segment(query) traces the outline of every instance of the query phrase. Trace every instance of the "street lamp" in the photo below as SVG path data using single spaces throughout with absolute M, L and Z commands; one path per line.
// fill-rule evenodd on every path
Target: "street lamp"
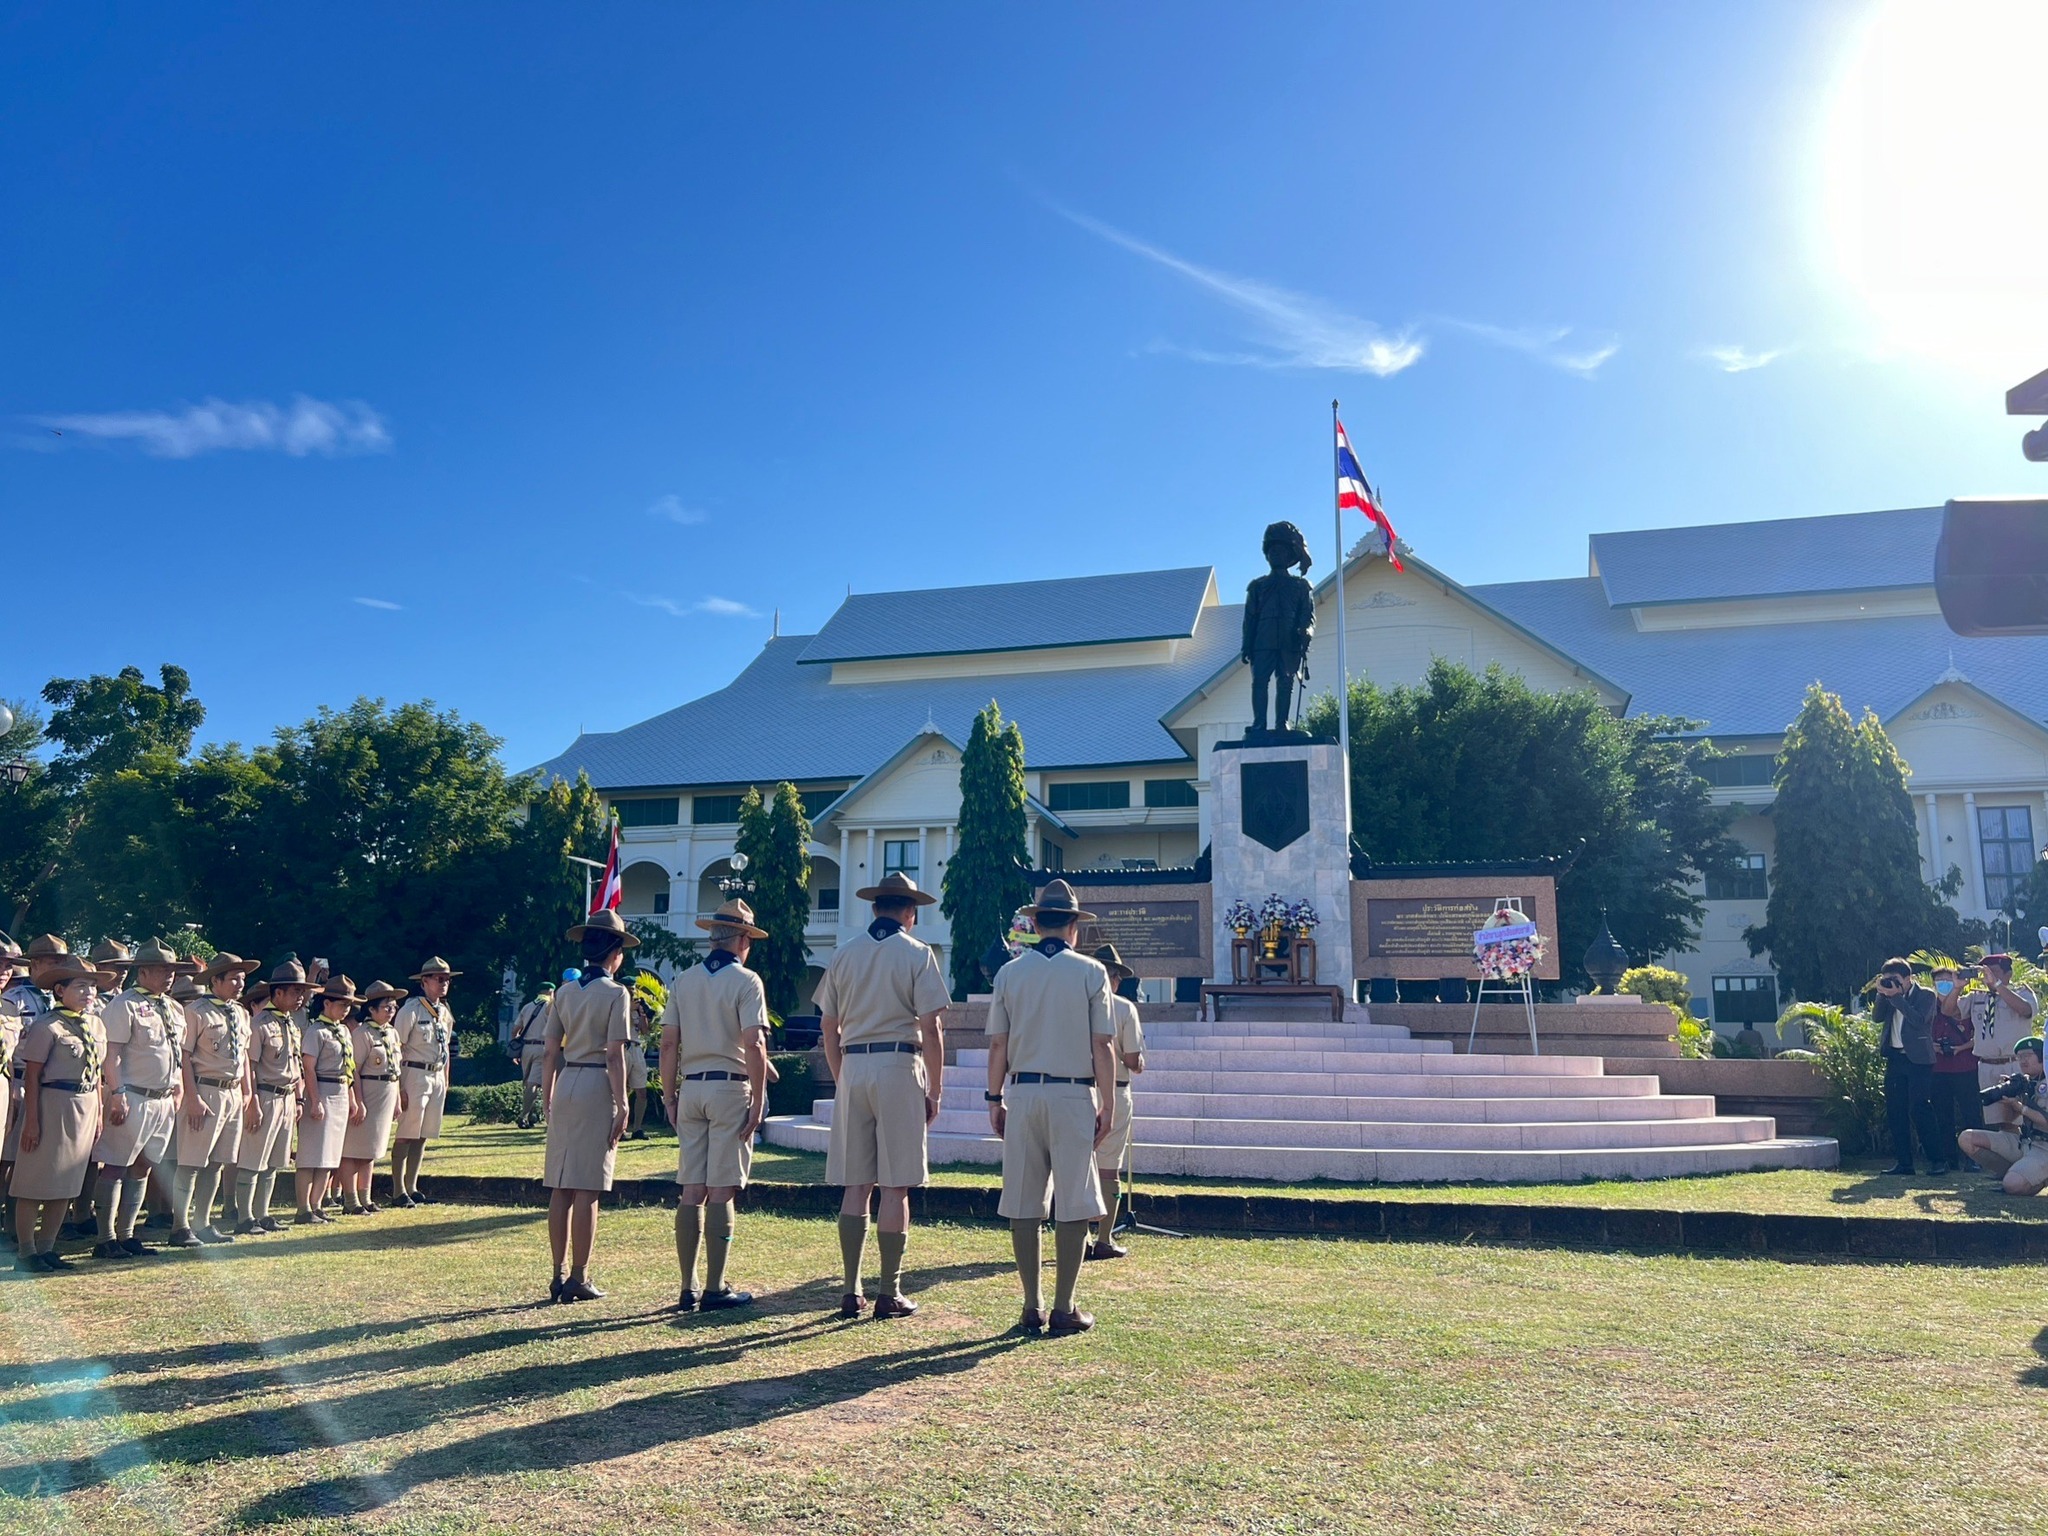
M 742 895 L 751 896 L 754 890 L 754 882 L 743 877 L 750 862 L 749 857 L 742 852 L 735 852 L 728 862 L 734 874 L 719 879 L 716 883 L 722 894 L 729 898 Z
M 0 762 L 0 779 L 4 779 L 10 793 L 18 790 L 28 777 L 30 766 L 26 759 L 18 756 L 11 756 Z M 12 733 L 17 718 L 9 707 L 0 702 L 0 741 Z

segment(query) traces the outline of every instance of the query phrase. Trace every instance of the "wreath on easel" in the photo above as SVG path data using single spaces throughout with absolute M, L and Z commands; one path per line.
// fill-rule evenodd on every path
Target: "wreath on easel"
M 1545 944 L 1533 921 L 1523 912 L 1516 898 L 1501 898 L 1483 927 L 1474 934 L 1474 962 L 1483 981 L 1521 981 L 1533 972 L 1544 956 Z

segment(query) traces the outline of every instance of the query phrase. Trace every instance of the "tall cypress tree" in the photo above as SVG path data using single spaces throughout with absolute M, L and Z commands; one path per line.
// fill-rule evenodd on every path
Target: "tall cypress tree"
M 758 925 L 769 933 L 768 939 L 756 941 L 748 964 L 762 977 L 770 1009 L 784 1017 L 796 1009 L 809 955 L 803 936 L 810 916 L 810 826 L 795 785 L 785 781 L 776 785 L 772 800 L 764 802 L 758 789 L 750 788 L 743 799 L 735 852 L 745 854 L 749 861 L 744 877 L 754 883 L 750 900 Z
M 1014 722 L 1005 725 L 998 704 L 993 701 L 976 716 L 960 765 L 961 801 L 958 843 L 944 874 L 941 905 L 952 933 L 951 971 L 954 995 L 961 999 L 980 988 L 980 957 L 1008 930 L 1014 910 L 1031 896 L 1031 883 L 1018 862 L 1027 858 L 1024 751 L 1021 734 Z

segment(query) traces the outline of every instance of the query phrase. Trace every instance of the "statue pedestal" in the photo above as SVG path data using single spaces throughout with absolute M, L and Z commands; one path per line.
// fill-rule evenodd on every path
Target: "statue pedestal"
M 1339 746 L 1331 743 L 1284 743 L 1258 746 L 1218 745 L 1212 755 L 1211 879 L 1215 981 L 1228 983 L 1232 933 L 1222 922 L 1231 901 L 1241 897 L 1256 908 L 1270 891 L 1291 901 L 1307 897 L 1323 920 L 1314 933 L 1318 975 L 1300 979 L 1344 987 L 1347 999 L 1353 995 L 1349 806 Z

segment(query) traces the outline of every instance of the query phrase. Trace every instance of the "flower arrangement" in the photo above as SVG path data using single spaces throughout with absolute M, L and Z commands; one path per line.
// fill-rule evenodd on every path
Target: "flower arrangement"
M 1247 937 L 1250 931 L 1258 922 L 1257 914 L 1248 902 L 1242 898 L 1232 900 L 1223 917 L 1224 925 L 1241 938 Z
M 1264 930 L 1273 931 L 1285 927 L 1293 906 L 1276 892 L 1269 892 L 1260 905 L 1258 913 L 1258 926 Z
M 1483 979 L 1499 981 L 1518 980 L 1533 971 L 1544 955 L 1545 945 L 1541 935 L 1533 932 L 1510 939 L 1491 940 L 1483 936 L 1485 929 L 1500 929 L 1532 926 L 1526 914 L 1504 905 L 1495 910 L 1474 942 L 1475 963 Z
M 1293 903 L 1289 909 L 1286 921 L 1297 937 L 1308 938 L 1321 920 L 1312 903 L 1305 897 Z
M 1033 915 L 1028 908 L 1019 908 L 1013 916 L 1006 942 L 1011 951 L 1013 958 L 1025 948 L 1035 944 L 1038 940 Z

